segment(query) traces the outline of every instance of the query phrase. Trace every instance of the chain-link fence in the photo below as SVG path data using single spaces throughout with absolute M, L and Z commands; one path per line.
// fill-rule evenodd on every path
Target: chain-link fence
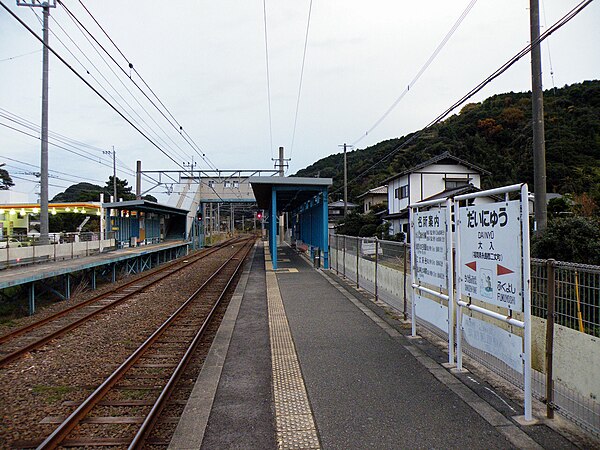
M 600 305 L 600 267 L 535 259 L 531 263 L 531 277 L 533 326 L 532 352 L 534 356 L 532 382 L 534 396 L 548 404 L 550 410 L 559 412 L 593 433 L 600 435 L 600 375 Z M 402 314 L 406 319 L 411 317 L 410 248 L 405 243 L 339 235 L 330 235 L 330 269 L 364 289 Z M 518 387 L 523 388 L 523 376 L 498 358 L 471 346 L 463 338 L 463 350 L 465 354 Z M 447 333 L 417 316 L 417 323 L 442 338 L 447 339 Z M 512 333 L 520 336 L 521 329 L 506 329 Z M 476 318 L 477 313 L 468 312 Z

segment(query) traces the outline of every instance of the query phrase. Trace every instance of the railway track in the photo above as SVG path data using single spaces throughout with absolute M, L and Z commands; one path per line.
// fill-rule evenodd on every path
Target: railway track
M 0 337 L 0 368 L 30 352 L 43 346 L 53 340 L 82 325 L 98 315 L 102 314 L 168 277 L 228 246 L 244 240 L 243 238 L 235 238 L 191 256 L 169 263 L 152 272 L 137 278 L 108 292 L 96 296 L 26 326 L 17 329 Z
M 149 438 L 158 422 L 177 423 L 178 416 L 160 416 L 170 402 L 181 403 L 181 400 L 171 400 L 171 396 L 202 341 L 208 326 L 252 247 L 252 241 L 248 241 L 225 262 L 93 392 L 67 417 L 50 417 L 45 423 L 58 423 L 57 427 L 42 443 L 35 443 L 38 449 L 50 449 L 58 447 L 79 447 L 112 446 L 134 449 L 150 446 L 168 446 L 168 439 Z

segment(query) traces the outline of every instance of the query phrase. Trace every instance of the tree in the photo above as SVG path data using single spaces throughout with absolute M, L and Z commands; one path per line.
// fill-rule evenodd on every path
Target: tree
M 127 185 L 129 181 L 116 178 L 117 194 L 117 198 L 113 201 L 117 201 L 122 198 L 125 201 L 131 200 L 135 200 L 136 198 L 135 194 L 132 193 L 132 187 Z M 106 198 L 110 198 L 114 192 L 114 185 L 113 176 L 109 176 L 109 180 L 106 182 L 106 186 L 104 187 L 104 191 Z
M 51 202 L 84 202 L 99 201 L 100 195 L 104 190 L 101 186 L 83 182 L 70 186 L 63 192 L 58 194 L 51 199 Z
M 7 170 L 3 169 L 0 169 L 0 190 L 6 190 L 10 189 L 10 187 L 14 186 L 14 183 Z
M 551 258 L 562 261 L 596 265 L 600 265 L 600 220 L 586 217 L 566 217 L 549 220 L 547 229 L 538 236 L 534 236 L 532 240 L 532 256 L 545 259 Z

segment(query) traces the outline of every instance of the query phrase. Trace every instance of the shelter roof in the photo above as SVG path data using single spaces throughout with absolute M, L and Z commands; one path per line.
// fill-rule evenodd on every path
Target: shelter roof
M 332 178 L 292 177 L 251 177 L 250 181 L 259 208 L 264 209 L 269 209 L 271 204 L 271 195 L 274 188 L 277 190 L 277 209 L 280 211 L 293 211 L 307 201 L 333 184 Z
M 145 200 L 131 200 L 121 202 L 103 203 L 103 207 L 107 209 L 128 210 L 140 211 L 156 213 L 164 213 L 180 215 L 187 215 L 189 211 L 185 209 L 178 208 L 171 206 Z

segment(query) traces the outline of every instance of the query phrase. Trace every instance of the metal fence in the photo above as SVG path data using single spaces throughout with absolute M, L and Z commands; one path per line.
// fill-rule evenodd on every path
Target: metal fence
M 536 317 L 537 337 L 532 343 L 539 364 L 533 369 L 532 382 L 534 396 L 547 403 L 549 417 L 556 410 L 592 433 L 600 436 L 600 404 L 589 386 L 581 378 L 600 378 L 597 374 L 590 373 L 597 367 L 600 354 L 600 293 L 600 267 L 547 260 L 532 259 L 531 266 L 532 300 L 532 315 Z M 402 314 L 406 319 L 411 317 L 410 247 L 405 243 L 339 235 L 330 235 L 329 243 L 330 269 L 373 295 Z M 463 339 L 463 350 L 465 354 L 519 388 L 523 388 L 523 376 L 494 356 L 470 346 Z M 417 324 L 444 339 L 448 338 L 447 334 L 435 326 L 417 317 Z M 562 367 L 563 371 L 579 372 L 583 377 L 576 376 L 573 381 L 565 380 L 566 376 L 556 376 L 556 371 Z M 555 325 L 560 329 L 554 332 Z M 510 330 L 518 334 L 519 330 Z

